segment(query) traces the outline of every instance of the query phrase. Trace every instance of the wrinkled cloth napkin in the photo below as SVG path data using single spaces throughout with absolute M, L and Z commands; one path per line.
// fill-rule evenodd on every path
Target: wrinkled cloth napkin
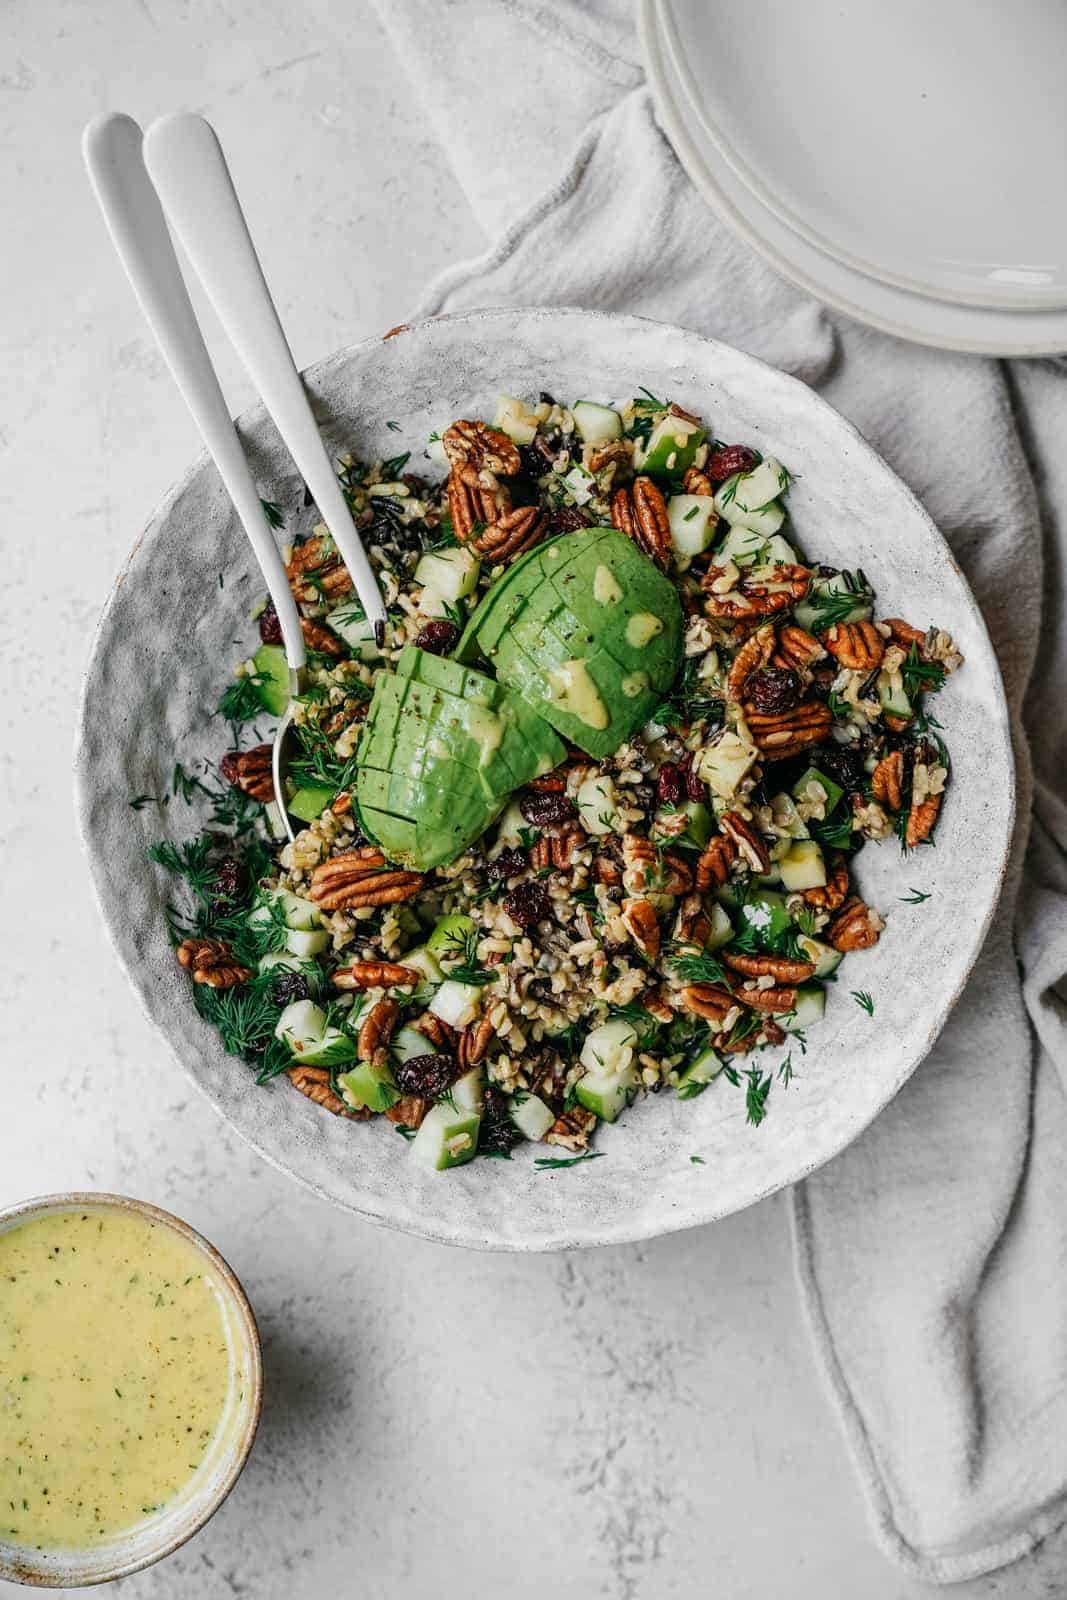
M 985 612 L 1007 686 L 1018 761 L 1019 825 L 1003 900 L 971 983 L 930 1057 L 867 1134 L 791 1195 L 798 1276 L 819 1361 L 843 1421 L 882 1549 L 918 1576 L 943 1583 L 973 1576 L 1018 1558 L 1067 1517 L 1067 968 L 1067 738 L 1065 588 L 1067 568 L 1067 378 L 1054 362 L 1002 364 L 908 346 L 836 315 L 782 281 L 720 223 L 696 193 L 657 127 L 626 0 L 377 0 L 380 17 L 491 244 L 482 258 L 450 268 L 413 314 L 550 303 L 642 313 L 726 340 L 806 380 L 852 420 L 920 497 L 948 538 Z

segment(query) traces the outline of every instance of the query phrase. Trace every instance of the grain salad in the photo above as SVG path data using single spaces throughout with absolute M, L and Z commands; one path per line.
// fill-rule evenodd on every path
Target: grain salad
M 407 453 L 367 464 L 345 457 L 338 474 L 389 606 L 385 639 L 374 638 L 326 528 L 318 525 L 284 552 L 308 650 L 307 684 L 293 707 L 296 753 L 276 796 L 265 725 L 288 706 L 288 675 L 277 616 L 269 601 L 257 608 L 259 644 L 221 697 L 233 744 L 218 764 L 175 769 L 174 790 L 211 813 L 199 836 L 152 846 L 151 859 L 186 881 L 184 899 L 170 910 L 172 939 L 198 1009 L 262 1085 L 282 1077 L 326 1112 L 353 1120 L 384 1119 L 411 1141 L 413 1156 L 437 1171 L 542 1142 L 542 1167 L 590 1159 L 597 1129 L 649 1094 L 740 1093 L 755 1126 L 811 1041 L 828 1000 L 875 1010 L 872 994 L 836 983 L 841 960 L 878 942 L 886 913 L 864 901 L 853 868 L 867 842 L 892 839 L 905 854 L 932 843 L 951 768 L 929 701 L 962 660 L 950 635 L 924 618 L 881 617 L 866 574 L 822 565 L 788 514 L 789 468 L 742 443 L 717 441 L 702 419 L 644 390 L 626 404 L 501 397 L 492 422 L 462 417 L 431 436 L 417 474 Z M 280 807 L 299 831 L 287 841 Z

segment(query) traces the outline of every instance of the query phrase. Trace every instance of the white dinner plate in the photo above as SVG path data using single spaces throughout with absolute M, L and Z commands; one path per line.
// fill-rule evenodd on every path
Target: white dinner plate
M 640 0 L 639 12 L 647 67 L 661 122 L 697 188 L 734 231 L 761 252 L 781 274 L 832 307 L 893 335 L 940 347 L 999 356 L 1053 355 L 1067 350 L 1067 305 L 1040 304 L 1035 284 L 1027 307 L 1018 297 L 995 304 L 979 304 L 960 292 L 948 298 L 944 278 L 938 295 L 902 286 L 885 260 L 875 271 L 848 256 L 847 244 L 829 239 L 802 217 L 800 203 L 786 204 L 742 160 L 729 159 L 711 130 L 719 109 L 718 88 L 727 73 L 700 66 L 688 28 L 679 21 L 692 0 Z M 721 8 L 702 9 L 693 4 L 692 12 L 705 20 L 693 32 L 701 37 Z M 1042 291 L 1054 295 L 1067 274 L 1057 266 Z M 870 232 L 863 253 L 866 259 L 879 254 Z M 866 202 L 864 218 L 881 207 L 881 192 L 877 204 Z M 746 11 L 736 15 L 738 29 L 747 30 Z M 858 236 L 859 221 L 853 220 L 853 244 Z M 788 143 L 787 131 L 781 130 L 778 140 Z

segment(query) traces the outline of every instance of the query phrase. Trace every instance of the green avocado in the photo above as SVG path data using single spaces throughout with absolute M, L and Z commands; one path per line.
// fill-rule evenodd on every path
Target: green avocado
M 506 572 L 478 606 L 459 645 L 468 660 L 475 649 L 493 665 L 499 681 L 514 689 L 561 734 L 593 757 L 609 755 L 645 722 L 674 679 L 681 658 L 683 626 L 680 604 L 673 585 L 626 537 L 610 527 L 565 534 L 536 547 Z
M 421 870 L 452 860 L 484 832 L 515 789 L 565 760 L 566 750 L 554 731 L 529 705 L 494 680 L 459 663 L 407 647 L 397 661 L 395 673 L 378 675 L 361 742 L 355 795 L 364 828 L 391 859 Z

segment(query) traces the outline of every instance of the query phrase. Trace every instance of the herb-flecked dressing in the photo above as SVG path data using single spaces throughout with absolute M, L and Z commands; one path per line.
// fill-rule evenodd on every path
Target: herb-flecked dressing
M 0 1234 L 0 1539 L 38 1548 L 83 1548 L 121 1534 L 163 1510 L 191 1482 L 225 1418 L 237 1378 L 223 1303 L 204 1254 L 170 1228 L 134 1213 L 89 1208 L 39 1216 Z

